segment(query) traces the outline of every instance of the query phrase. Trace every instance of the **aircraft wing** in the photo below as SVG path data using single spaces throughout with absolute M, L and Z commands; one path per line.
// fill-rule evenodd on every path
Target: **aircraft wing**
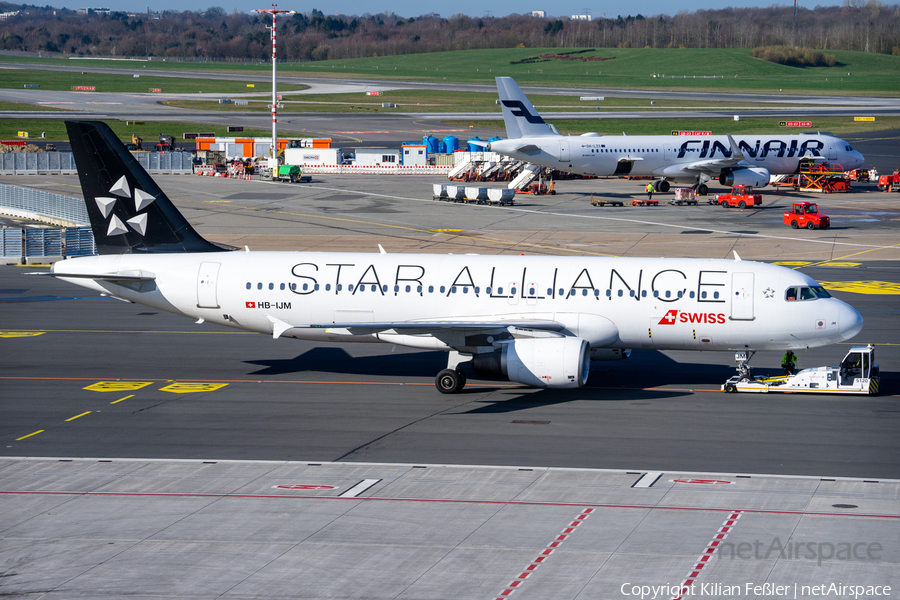
M 745 156 L 738 145 L 729 133 L 727 136 L 731 147 L 732 153 L 731 157 L 725 157 L 717 159 L 702 160 L 691 163 L 677 165 L 677 168 L 686 172 L 701 172 L 710 173 L 716 175 L 723 169 L 735 166 L 747 160 Z
M 482 321 L 456 321 L 446 320 L 424 321 L 370 322 L 341 322 L 314 324 L 290 324 L 267 314 L 268 319 L 273 325 L 273 338 L 277 339 L 290 329 L 344 329 L 355 335 L 370 333 L 394 333 L 411 335 L 451 333 L 455 331 L 523 329 L 556 332 L 564 329 L 564 325 L 558 322 L 549 320 L 525 320 L 517 319 Z
M 155 274 L 139 270 L 137 271 L 132 271 L 116 273 L 95 274 L 50 272 L 37 272 L 25 273 L 25 275 L 31 275 L 55 277 L 81 279 L 89 279 L 103 281 L 108 281 L 113 283 L 122 282 L 145 282 L 154 281 L 156 277 Z

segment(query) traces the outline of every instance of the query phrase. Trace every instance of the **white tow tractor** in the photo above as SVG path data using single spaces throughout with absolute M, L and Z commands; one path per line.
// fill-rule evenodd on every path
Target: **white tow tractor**
M 878 395 L 880 382 L 879 365 L 875 364 L 874 345 L 852 347 L 839 366 L 831 367 L 816 367 L 801 370 L 794 375 L 756 378 L 752 376 L 747 363 L 751 355 L 745 352 L 736 353 L 739 374 L 730 378 L 721 388 L 724 392 L 735 393 L 739 392 L 762 393 L 778 392 L 787 393 L 813 393 Z

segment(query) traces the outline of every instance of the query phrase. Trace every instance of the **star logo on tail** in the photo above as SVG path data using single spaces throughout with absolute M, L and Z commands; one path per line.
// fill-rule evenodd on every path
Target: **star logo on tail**
M 108 190 L 112 197 L 95 197 L 95 202 L 103 217 L 108 219 L 111 215 L 107 232 L 107 236 L 121 235 L 127 233 L 130 228 L 142 236 L 146 235 L 148 218 L 147 213 L 137 214 L 123 222 L 117 215 L 112 214 L 116 203 L 120 198 L 133 201 L 135 214 L 139 212 L 152 204 L 155 200 L 155 196 L 135 187 L 133 195 L 127 180 L 124 175 Z

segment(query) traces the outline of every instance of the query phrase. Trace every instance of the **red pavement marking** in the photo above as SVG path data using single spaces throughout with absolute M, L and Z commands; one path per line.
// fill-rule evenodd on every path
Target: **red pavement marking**
M 708 544 L 702 555 L 680 587 L 680 595 L 674 597 L 672 600 L 682 600 L 686 596 L 693 596 L 691 587 L 711 557 L 716 551 L 721 542 L 726 536 L 723 532 L 732 530 L 734 525 L 741 515 L 741 511 L 732 511 L 725 522 L 724 526 L 719 528 L 718 532 Z

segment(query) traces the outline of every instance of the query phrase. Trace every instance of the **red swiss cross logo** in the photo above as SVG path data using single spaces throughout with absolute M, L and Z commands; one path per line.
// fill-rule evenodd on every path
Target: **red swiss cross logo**
M 668 311 L 657 324 L 662 325 L 672 325 L 676 323 L 678 311 L 675 309 Z
M 252 302 L 249 301 L 245 302 L 245 308 L 255 308 L 255 302 Z

